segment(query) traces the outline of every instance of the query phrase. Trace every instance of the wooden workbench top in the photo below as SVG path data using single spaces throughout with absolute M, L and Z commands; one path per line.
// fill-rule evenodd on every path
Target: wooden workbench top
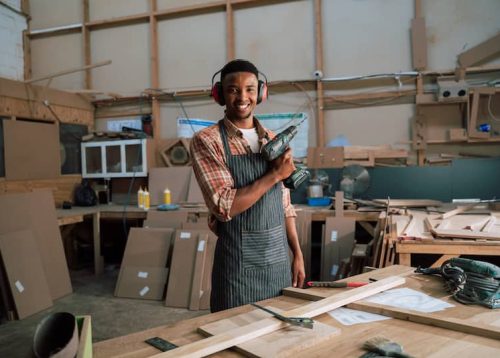
M 329 357 L 358 357 L 364 353 L 361 347 L 365 341 L 375 336 L 382 336 L 402 344 L 406 352 L 416 357 L 500 357 L 500 341 L 396 319 L 346 326 L 342 325 L 326 313 L 315 318 L 319 321 L 340 328 L 341 334 L 323 343 L 304 350 L 301 356 Z M 94 344 L 94 357 L 112 357 L 117 356 L 138 357 L 146 357 L 159 353 L 156 349 L 147 345 L 143 340 L 157 336 L 181 346 L 204 338 L 196 330 L 202 325 L 251 311 L 256 308 L 248 305 L 195 318 L 100 342 Z M 413 274 L 413 269 L 403 266 L 392 266 L 349 278 L 348 280 L 366 280 L 370 278 L 379 279 L 393 275 L 403 275 L 407 279 L 406 286 L 452 303 L 455 307 L 432 314 L 441 317 L 451 317 L 469 320 L 473 322 L 500 326 L 500 312 L 479 306 L 465 306 L 451 299 L 444 290 L 442 280 L 436 277 Z M 307 300 L 286 296 L 282 296 L 262 302 L 263 305 L 269 305 L 286 310 L 305 304 Z M 233 356 L 240 356 L 240 354 L 230 350 L 226 350 L 215 355 L 220 357 Z

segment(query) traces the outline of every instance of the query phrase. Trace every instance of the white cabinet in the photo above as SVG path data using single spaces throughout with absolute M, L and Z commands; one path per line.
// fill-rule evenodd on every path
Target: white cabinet
M 81 144 L 82 160 L 82 177 L 87 178 L 103 178 L 126 177 L 138 176 L 141 177 L 147 176 L 146 139 L 130 139 L 126 140 L 118 140 L 104 141 L 86 142 Z

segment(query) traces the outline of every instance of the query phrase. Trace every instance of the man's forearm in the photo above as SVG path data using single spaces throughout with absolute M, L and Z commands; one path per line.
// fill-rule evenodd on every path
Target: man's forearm
M 262 177 L 255 181 L 251 184 L 245 187 L 237 189 L 230 211 L 230 216 L 232 217 L 239 214 L 243 212 L 255 204 L 270 188 L 281 180 L 279 176 L 275 172 L 271 170 Z
M 286 230 L 287 234 L 288 244 L 294 256 L 298 255 L 302 256 L 302 251 L 301 251 L 297 233 L 296 228 L 295 217 L 287 217 L 285 220 L 286 226 Z

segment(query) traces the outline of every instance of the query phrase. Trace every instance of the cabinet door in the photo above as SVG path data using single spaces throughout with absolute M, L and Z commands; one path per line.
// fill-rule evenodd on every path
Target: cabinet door
M 104 147 L 106 154 L 106 174 L 111 174 L 109 175 L 115 174 L 122 173 L 122 164 L 121 147 L 119 143 L 116 145 L 108 145 Z
M 82 165 L 84 169 L 84 174 L 92 175 L 93 174 L 103 174 L 102 151 L 102 146 L 88 146 L 84 147 Z
M 144 162 L 143 143 L 142 141 L 138 143 L 129 144 L 125 144 L 125 159 L 126 157 L 125 163 L 126 167 L 125 168 L 125 172 L 132 174 L 134 173 L 138 174 L 144 172 Z

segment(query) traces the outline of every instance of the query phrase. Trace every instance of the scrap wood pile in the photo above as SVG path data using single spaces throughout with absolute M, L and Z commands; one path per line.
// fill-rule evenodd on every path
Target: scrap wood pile
M 447 210 L 446 206 L 430 206 L 422 207 L 412 206 L 410 201 L 405 201 L 407 205 L 403 206 L 391 202 L 387 208 L 380 214 L 373 242 L 373 267 L 384 267 L 396 263 L 396 256 L 395 246 L 396 242 L 404 240 L 425 241 L 441 240 L 446 241 L 468 240 L 483 241 L 487 240 L 500 241 L 500 212 L 490 210 L 487 206 L 474 203 L 455 207 L 451 210 Z

